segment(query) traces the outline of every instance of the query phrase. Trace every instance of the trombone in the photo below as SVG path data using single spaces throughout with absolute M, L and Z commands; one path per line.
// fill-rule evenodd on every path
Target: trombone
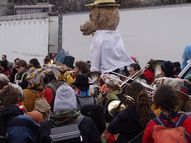
M 114 72 L 109 72 L 115 74 L 122 77 L 126 78 L 127 79 L 123 81 L 119 86 L 122 90 L 125 86 L 126 85 L 130 84 L 127 82 L 132 81 L 134 81 L 139 75 L 139 74 L 150 66 L 148 63 L 146 66 L 138 71 L 133 75 L 131 76 L 127 76 Z M 155 91 L 156 91 L 156 88 L 146 83 L 139 81 L 135 81 L 141 83 L 143 86 L 150 90 Z
M 150 66 L 148 63 L 146 66 L 138 71 L 133 75 L 125 78 L 127 79 L 121 83 L 123 84 L 119 85 L 121 86 L 119 87 L 123 89 L 126 84 L 131 80 L 135 80 L 139 75 L 139 74 Z
M 123 95 L 123 99 L 122 97 L 121 101 L 117 100 L 111 101 L 111 102 L 108 106 L 107 108 L 108 112 L 111 116 L 115 116 L 116 113 L 121 111 L 130 104 L 135 102 L 133 98 L 131 96 L 127 95 Z M 119 86 L 121 89 L 125 88 L 126 85 L 129 85 L 129 81 L 134 81 L 141 72 L 149 67 L 149 64 L 148 64 L 143 68 L 141 69 L 133 75 L 128 77 L 128 76 L 123 75 L 115 72 L 110 72 L 110 73 L 126 78 Z M 154 94 L 154 93 L 156 90 L 156 88 L 146 83 L 139 81 L 135 81 L 138 82 L 143 85 L 146 89 L 147 94 L 152 98 Z

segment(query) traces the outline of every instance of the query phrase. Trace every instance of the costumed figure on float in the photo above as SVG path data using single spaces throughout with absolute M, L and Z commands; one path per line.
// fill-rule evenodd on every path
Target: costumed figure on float
M 119 4 L 116 4 L 115 0 L 95 0 L 95 2 L 87 5 L 91 10 L 89 17 L 90 17 L 89 21 L 85 22 L 85 24 L 81 25 L 80 29 L 83 33 L 83 35 L 93 35 L 90 48 L 91 67 L 91 71 L 98 71 L 102 73 L 110 72 L 113 71 L 122 72 L 126 66 L 128 66 L 133 62 L 128 54 L 125 49 L 122 39 L 120 35 L 116 30 L 120 19 L 119 14 L 118 8 Z

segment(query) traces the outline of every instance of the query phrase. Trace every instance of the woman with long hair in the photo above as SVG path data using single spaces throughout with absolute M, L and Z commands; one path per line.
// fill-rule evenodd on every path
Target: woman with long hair
M 108 127 L 108 131 L 113 134 L 119 134 L 119 135 L 115 143 L 126 143 L 132 139 L 141 132 L 143 131 L 147 123 L 154 115 L 151 110 L 151 102 L 145 90 L 145 88 L 142 84 L 135 82 L 134 82 L 127 86 L 128 87 L 124 89 L 124 94 L 132 97 L 134 101 L 128 104 L 128 107 L 121 112 L 117 114 L 117 115 L 111 122 Z

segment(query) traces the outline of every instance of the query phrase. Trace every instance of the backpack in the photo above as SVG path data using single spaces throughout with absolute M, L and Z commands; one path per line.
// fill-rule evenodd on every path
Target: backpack
M 78 103 L 78 109 L 81 109 L 83 106 L 88 105 L 92 105 L 92 104 L 88 102 L 92 100 L 93 100 L 93 105 L 97 105 L 97 102 L 95 97 L 91 96 L 87 96 L 83 97 L 76 95 L 77 105 Z M 85 105 L 82 104 L 86 103 L 85 104 Z
M 81 137 L 80 131 L 78 127 L 78 126 L 81 122 L 83 120 L 84 116 L 81 116 L 79 120 L 78 119 L 77 123 L 70 124 L 59 127 L 52 128 L 50 131 L 51 133 L 50 138 L 51 136 L 52 143 L 81 143 L 83 140 L 82 135 Z
M 165 126 L 165 125 L 159 118 L 155 118 L 154 121 L 158 124 L 154 126 L 153 129 L 152 137 L 154 141 L 154 143 L 165 143 L 163 142 L 170 143 L 189 143 L 191 140 L 190 141 L 190 136 L 186 131 L 184 127 L 181 127 L 181 125 L 186 118 L 187 116 L 183 114 L 182 114 L 178 120 L 178 121 L 174 123 L 174 127 L 173 128 L 169 128 Z
M 46 85 L 46 86 L 51 88 L 54 93 L 54 95 L 55 95 L 58 88 L 66 82 L 62 81 L 53 81 L 55 82 L 51 82 Z
M 52 104 L 51 102 L 51 106 L 50 104 L 52 111 L 54 108 L 54 101 L 57 89 L 66 82 L 62 81 L 53 81 L 55 82 L 51 82 L 47 84 L 46 83 L 46 87 L 48 87 L 52 89 L 54 98 L 53 99 Z

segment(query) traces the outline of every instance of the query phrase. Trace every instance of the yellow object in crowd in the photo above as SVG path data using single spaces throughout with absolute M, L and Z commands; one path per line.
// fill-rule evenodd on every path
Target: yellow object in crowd
M 70 85 L 74 82 L 74 80 L 71 73 L 69 72 L 71 71 L 65 71 L 65 72 L 60 74 L 58 78 L 58 80 L 62 80 L 66 81 L 67 84 Z
M 151 109 L 157 117 L 161 114 L 161 112 L 160 108 L 159 108 L 154 104 L 152 104 L 151 107 Z

